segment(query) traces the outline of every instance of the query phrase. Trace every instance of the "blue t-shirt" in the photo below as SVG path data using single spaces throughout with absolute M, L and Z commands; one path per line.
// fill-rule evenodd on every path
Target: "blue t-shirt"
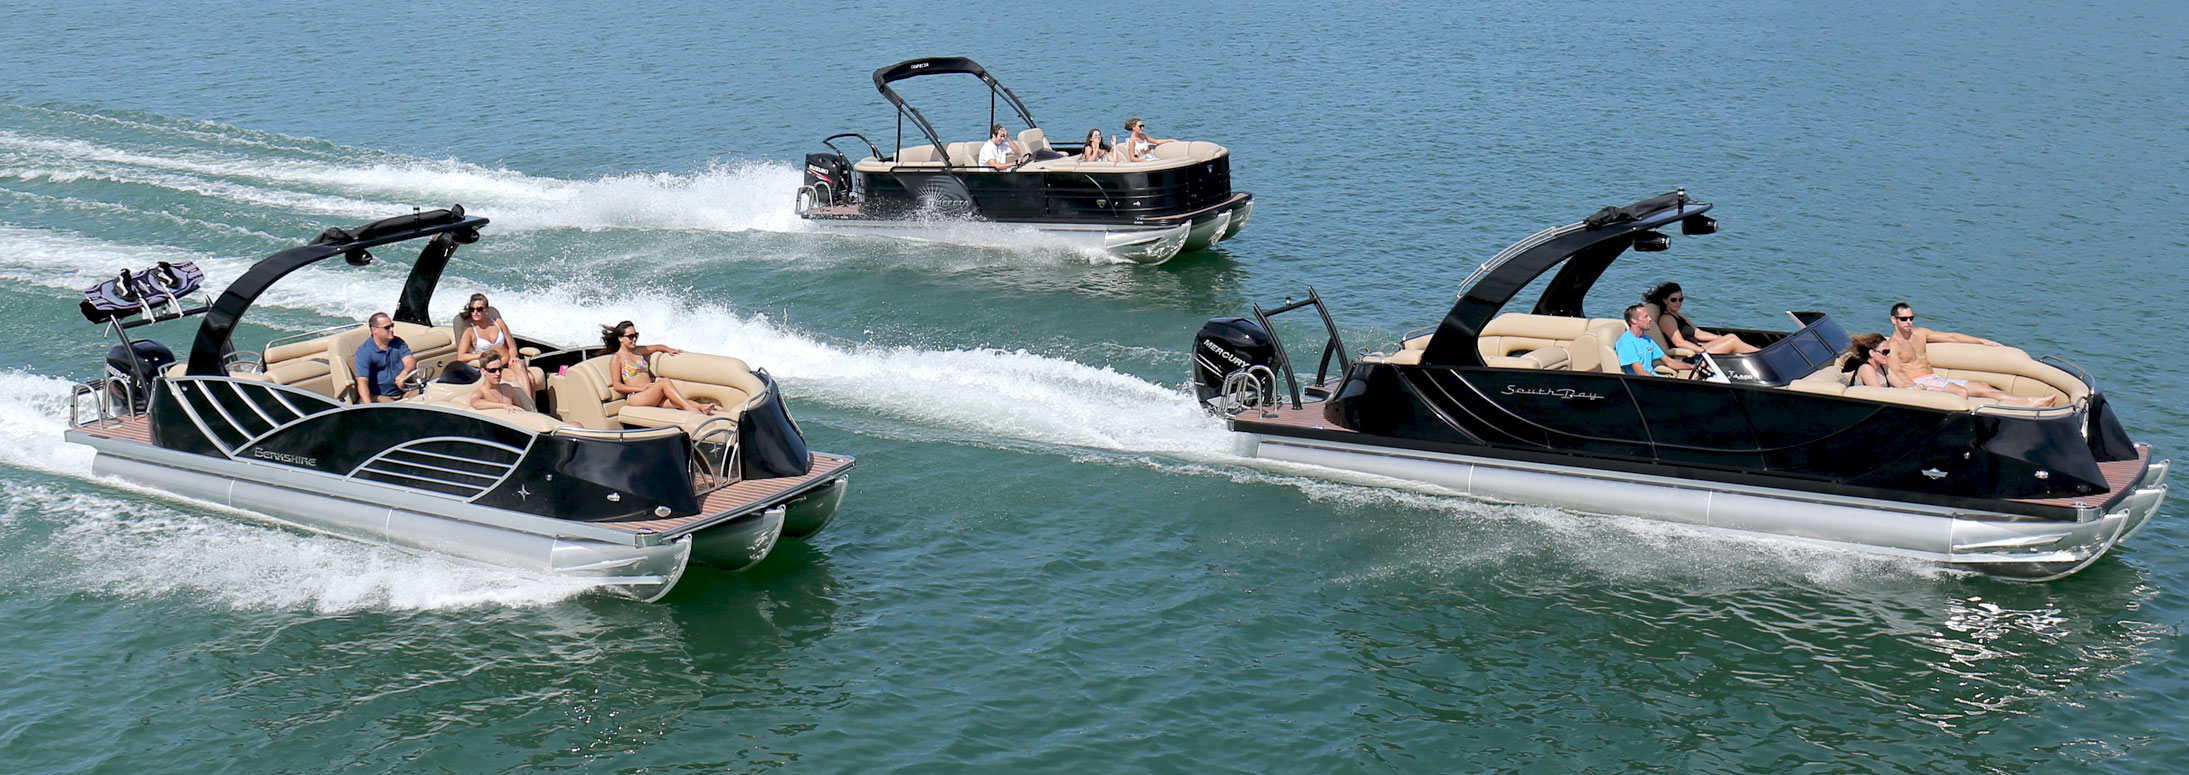
M 1654 366 L 1665 357 L 1665 352 L 1650 339 L 1637 336 L 1629 329 L 1614 343 L 1621 373 L 1633 374 L 1628 367 L 1636 363 L 1644 364 L 1644 373 L 1653 373 Z
M 391 340 L 388 349 L 382 351 L 369 337 L 357 350 L 353 362 L 357 377 L 367 379 L 376 396 L 399 397 L 403 392 L 396 379 L 403 369 L 403 359 L 413 352 L 399 336 Z

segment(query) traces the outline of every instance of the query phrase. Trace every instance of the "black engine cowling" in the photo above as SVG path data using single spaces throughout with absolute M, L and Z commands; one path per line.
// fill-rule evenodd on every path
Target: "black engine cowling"
M 807 154 L 803 181 L 803 185 L 813 191 L 812 206 L 830 206 L 848 204 L 852 197 L 851 165 L 842 154 L 816 152 Z
M 106 354 L 107 391 L 111 409 L 117 413 L 137 413 L 145 410 L 154 379 L 176 360 L 170 348 L 156 341 L 148 340 L 135 340 L 128 345 L 116 344 Z
M 1257 366 L 1275 367 L 1276 352 L 1271 335 L 1255 321 L 1244 317 L 1211 318 L 1197 333 L 1192 348 L 1192 379 L 1197 398 L 1205 406 L 1222 391 L 1225 380 L 1232 374 Z M 1272 390 L 1275 385 L 1264 385 Z

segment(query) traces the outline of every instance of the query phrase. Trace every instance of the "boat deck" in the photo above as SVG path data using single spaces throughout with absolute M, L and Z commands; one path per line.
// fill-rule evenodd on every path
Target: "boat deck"
M 2144 444 L 2137 444 L 2138 458 L 2131 460 L 2098 463 L 2099 468 L 2105 476 L 2108 488 L 2106 492 L 2092 496 L 2068 496 L 2053 498 L 2007 499 L 2013 502 L 2047 507 L 2076 508 L 2079 503 L 2094 506 L 2110 506 L 2126 494 L 2126 490 L 2150 464 L 2151 448 Z M 1252 432 L 1254 425 L 1307 429 L 1350 434 L 1358 432 L 1331 424 L 1325 419 L 1321 403 L 1309 402 L 1295 410 L 1288 401 L 1269 409 L 1249 409 L 1230 416 L 1235 430 Z
M 655 520 L 591 523 L 599 526 L 633 534 L 680 533 L 691 532 L 700 526 L 771 505 L 801 491 L 817 486 L 841 475 L 853 465 L 852 457 L 813 452 L 811 470 L 804 476 L 739 481 L 706 494 L 701 500 L 701 513 L 689 516 Z M 139 415 L 76 427 L 68 432 L 151 445 L 149 416 Z

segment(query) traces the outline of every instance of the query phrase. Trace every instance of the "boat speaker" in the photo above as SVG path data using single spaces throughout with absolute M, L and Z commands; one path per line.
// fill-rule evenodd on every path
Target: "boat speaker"
M 1663 233 L 1651 230 L 1640 232 L 1635 235 L 1634 249 L 1639 252 L 1657 252 L 1669 250 L 1669 237 Z

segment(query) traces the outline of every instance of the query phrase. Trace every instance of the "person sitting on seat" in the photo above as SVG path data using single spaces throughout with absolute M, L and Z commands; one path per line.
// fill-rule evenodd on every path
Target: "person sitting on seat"
M 645 407 L 667 406 L 671 408 L 711 415 L 716 405 L 711 402 L 695 402 L 686 398 L 669 381 L 656 379 L 647 360 L 648 355 L 658 352 L 681 354 L 682 350 L 660 345 L 638 345 L 638 332 L 631 321 L 623 321 L 612 327 L 602 327 L 604 345 L 614 349 L 609 365 L 610 387 L 614 392 L 625 395 L 629 405 Z
M 1904 381 L 1916 387 L 1950 393 L 1964 397 L 1978 397 L 1996 399 L 2002 405 L 2029 407 L 2051 406 L 2057 397 L 2031 398 L 2008 393 L 1981 381 L 1949 378 L 1936 374 L 1928 357 L 1927 344 L 1941 342 L 1980 344 L 1993 347 L 2004 346 L 1995 341 L 1953 332 L 1942 332 L 1914 326 L 1915 315 L 1910 304 L 1901 301 L 1889 310 L 1895 331 L 1890 338 L 1889 366 L 1897 381 Z
M 417 369 L 416 359 L 406 342 L 395 334 L 392 320 L 387 313 L 373 313 L 367 321 L 371 337 L 359 346 L 352 359 L 356 381 L 357 402 L 361 404 L 396 400 L 407 396 L 404 385 Z
M 505 371 L 517 368 L 499 352 L 489 351 L 479 359 L 479 369 L 481 376 L 469 400 L 471 406 L 478 410 L 505 409 L 510 412 L 536 412 L 537 408 L 529 392 L 505 377 Z
M 1080 156 L 1080 161 L 1115 161 L 1117 157 L 1115 149 L 1105 143 L 1100 128 L 1089 129 L 1084 147 Z
M 992 128 L 990 141 L 981 147 L 978 164 L 1000 171 L 1009 170 L 1024 159 L 1026 153 L 1010 140 L 1004 125 L 994 124 Z
M 1692 371 L 1696 366 L 1669 357 L 1646 333 L 1654 322 L 1646 304 L 1637 303 L 1626 308 L 1624 317 L 1628 330 L 1615 342 L 1620 372 L 1637 376 L 1655 376 L 1653 367 L 1660 364 L 1677 372 Z
M 1144 121 L 1137 117 L 1131 117 L 1126 120 L 1124 127 L 1129 134 L 1128 138 L 1120 143 L 1118 149 L 1122 161 L 1151 161 L 1156 159 L 1154 151 L 1155 146 L 1178 141 L 1171 139 L 1161 139 L 1153 138 L 1146 134 Z
M 1656 305 L 1662 312 L 1656 325 L 1670 346 L 1700 353 L 1720 354 L 1757 352 L 1759 348 L 1748 344 L 1734 334 L 1718 334 L 1697 328 L 1683 314 L 1685 294 L 1679 283 L 1665 282 L 1644 295 L 1644 301 Z
M 457 346 L 457 358 L 464 362 L 478 364 L 487 353 L 499 353 L 514 370 L 506 379 L 528 395 L 537 392 L 538 386 L 531 383 L 528 363 L 517 354 L 515 341 L 506 321 L 495 314 L 485 294 L 473 293 L 468 301 L 461 319 L 465 322 Z
M 1879 333 L 1865 333 L 1853 336 L 1842 365 L 1842 373 L 1854 372 L 1853 384 L 1874 387 L 1912 387 L 1907 384 L 1893 384 L 1894 378 L 1889 365 L 1889 354 L 1891 346 L 1884 335 Z

